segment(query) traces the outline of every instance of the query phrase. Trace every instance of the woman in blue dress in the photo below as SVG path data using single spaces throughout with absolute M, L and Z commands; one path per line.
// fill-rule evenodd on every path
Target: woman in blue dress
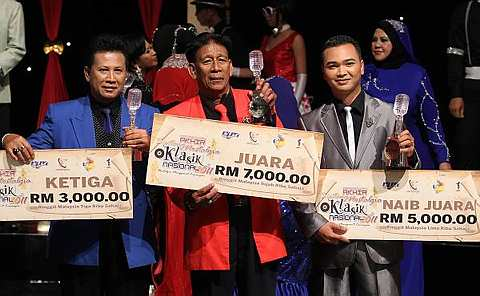
M 371 43 L 371 53 L 373 57 L 373 63 L 366 65 L 362 83 L 363 89 L 370 95 L 393 104 L 397 94 L 405 92 L 410 98 L 408 111 L 404 118 L 404 124 L 414 137 L 416 150 L 421 161 L 422 169 L 451 169 L 449 161 L 450 157 L 439 115 L 439 108 L 434 96 L 428 75 L 425 69 L 416 62 L 413 51 L 408 29 L 404 23 L 396 20 L 382 20 L 377 25 Z M 418 242 L 404 242 L 404 258 L 401 263 L 401 273 L 402 295 L 424 295 L 423 274 L 423 265 L 422 244 Z
M 298 225 L 294 215 L 292 207 L 288 201 L 280 201 L 282 219 L 281 221 L 283 226 L 288 255 L 279 262 L 279 268 L 277 278 L 276 296 L 307 296 L 309 292 L 307 288 L 311 265 L 310 248 L 310 242 L 303 234 Z M 278 96 L 275 107 L 278 116 L 282 122 L 285 128 L 296 129 L 298 119 L 300 116 L 297 106 L 297 101 L 295 97 L 291 83 L 286 78 L 275 76 L 267 80 Z

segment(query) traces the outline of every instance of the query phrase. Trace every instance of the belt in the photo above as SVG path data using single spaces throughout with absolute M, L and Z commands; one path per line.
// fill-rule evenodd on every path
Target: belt
M 476 66 L 472 67 L 465 67 L 465 79 L 467 79 L 480 80 L 480 66 Z

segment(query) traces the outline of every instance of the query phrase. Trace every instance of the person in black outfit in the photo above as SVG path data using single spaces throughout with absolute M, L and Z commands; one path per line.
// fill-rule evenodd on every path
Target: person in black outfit
M 480 169 L 480 156 L 477 151 L 479 143 L 480 127 L 480 116 L 476 113 L 480 112 L 480 1 L 466 1 L 458 4 L 452 15 L 449 31 L 449 38 L 447 52 L 448 69 L 449 107 L 451 115 L 455 118 L 453 134 L 453 169 L 476 170 Z M 425 275 L 425 290 L 428 295 L 466 295 L 471 294 L 471 285 L 462 283 L 473 283 L 477 278 L 475 273 L 470 272 L 480 260 L 480 251 L 477 244 L 471 243 L 426 243 L 424 247 Z M 442 258 L 440 270 L 439 267 L 438 258 Z M 444 272 L 448 270 L 453 272 Z
M 244 89 L 251 89 L 252 87 L 251 80 L 252 74 L 249 69 L 248 58 L 249 50 L 241 34 L 232 27 L 226 20 L 226 10 L 227 8 L 224 0 L 195 0 L 190 3 L 196 6 L 196 17 L 201 25 L 210 27 L 211 32 L 225 36 L 229 38 L 232 44 L 232 51 L 230 52 L 230 56 L 233 66 L 232 74 L 233 78 L 230 80 L 230 84 L 235 88 Z
M 480 143 L 480 116 L 477 115 L 480 110 L 480 1 L 472 1 L 464 2 L 457 6 L 452 16 L 449 33 L 449 41 L 447 50 L 448 62 L 448 83 L 450 99 L 449 108 L 453 117 L 457 119 L 454 133 L 454 168 L 458 169 L 475 170 L 480 169 L 480 154 L 476 151 Z

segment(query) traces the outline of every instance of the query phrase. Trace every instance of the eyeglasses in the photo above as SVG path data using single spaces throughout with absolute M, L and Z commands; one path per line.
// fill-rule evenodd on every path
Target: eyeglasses
M 262 8 L 262 13 L 263 11 L 264 16 L 273 16 L 276 11 L 276 8 L 269 6 L 265 6 L 267 7 Z

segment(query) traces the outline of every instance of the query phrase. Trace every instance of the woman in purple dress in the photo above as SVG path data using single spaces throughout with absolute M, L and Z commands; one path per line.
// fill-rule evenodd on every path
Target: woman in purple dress
M 362 83 L 363 89 L 370 95 L 393 104 L 397 94 L 405 92 L 410 98 L 408 111 L 404 118 L 404 123 L 406 127 L 412 134 L 415 140 L 415 147 L 421 162 L 422 169 L 451 169 L 449 161 L 450 157 L 442 125 L 440 121 L 438 105 L 435 99 L 428 75 L 423 67 L 416 63 L 407 27 L 403 22 L 392 20 L 382 20 L 377 25 L 371 43 L 371 51 L 374 63 L 366 65 Z M 422 244 L 418 242 L 404 242 L 404 258 L 401 263 L 401 273 L 402 295 L 424 295 L 423 276 L 423 265 Z

